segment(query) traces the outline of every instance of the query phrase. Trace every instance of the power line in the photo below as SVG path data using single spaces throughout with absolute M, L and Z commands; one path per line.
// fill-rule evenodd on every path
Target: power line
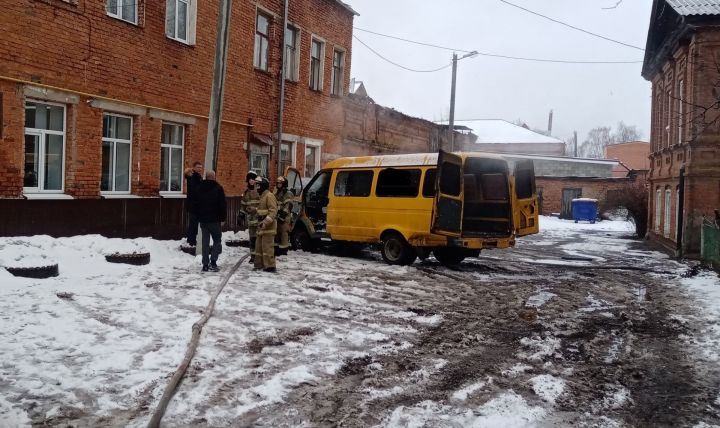
M 425 46 L 452 51 L 466 53 L 470 53 L 473 51 L 466 50 L 447 47 L 428 43 L 421 42 L 399 37 L 381 33 L 357 27 L 353 27 L 356 30 L 384 37 L 402 41 L 419 45 Z
M 508 5 L 538 16 L 567 27 L 602 39 L 625 46 L 644 51 L 644 49 L 640 47 L 632 45 L 589 31 L 555 19 L 523 7 L 510 2 L 506 0 L 499 0 L 499 1 Z
M 512 56 L 485 52 L 463 50 L 417 41 L 381 33 L 365 29 L 354 27 L 354 29 L 383 37 L 389 38 L 415 44 L 430 47 L 458 52 L 469 53 L 474 52 L 482 56 L 506 59 L 526 61 L 555 63 L 576 64 L 630 64 L 641 63 L 644 61 L 592 61 L 570 60 L 554 59 Z
M 436 69 L 426 70 L 420 70 L 407 67 L 397 63 L 385 57 L 376 51 L 361 40 L 357 36 L 353 35 L 354 38 L 369 50 L 382 59 L 391 64 L 408 71 L 420 73 L 430 73 L 439 71 L 449 67 L 453 64 L 451 63 Z

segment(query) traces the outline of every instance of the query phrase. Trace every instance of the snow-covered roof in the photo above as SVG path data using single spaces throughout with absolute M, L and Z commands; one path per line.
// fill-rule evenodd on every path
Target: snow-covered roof
M 720 14 L 720 0 L 666 0 L 669 5 L 679 14 L 683 16 L 694 15 L 711 15 Z
M 521 159 L 542 160 L 563 162 L 580 163 L 600 164 L 609 165 L 618 165 L 620 161 L 613 159 L 580 158 L 558 156 L 530 155 L 524 154 L 504 154 L 503 157 L 507 159 Z
M 473 122 L 472 128 L 474 132 L 478 137 L 476 144 L 526 144 L 530 143 L 534 144 L 553 143 L 565 144 L 564 142 L 556 138 L 544 135 L 530 130 L 501 119 L 484 119 Z

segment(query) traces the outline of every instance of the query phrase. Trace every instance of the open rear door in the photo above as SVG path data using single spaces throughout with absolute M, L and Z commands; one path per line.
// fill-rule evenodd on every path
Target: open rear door
M 516 235 L 521 236 L 539 233 L 539 214 L 538 201 L 535 182 L 534 167 L 532 160 L 519 160 L 515 162 L 514 175 L 514 196 L 513 213 Z
M 463 199 L 462 191 L 463 189 L 463 162 L 461 157 L 441 150 L 438 156 L 438 165 L 436 181 L 436 188 L 437 190 L 434 202 L 432 224 L 431 231 L 436 234 L 455 237 L 460 237 L 462 233 Z
M 293 215 L 293 224 L 295 219 L 299 214 L 302 202 L 301 196 L 303 189 L 302 177 L 298 170 L 292 167 L 287 167 L 284 175 L 288 183 L 288 189 L 295 195 L 293 203 L 292 211 Z

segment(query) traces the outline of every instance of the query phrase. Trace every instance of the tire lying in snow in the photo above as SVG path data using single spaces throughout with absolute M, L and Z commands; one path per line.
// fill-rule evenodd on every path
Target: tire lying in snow
M 5 269 L 14 276 L 32 278 L 42 279 L 47 278 L 54 277 L 59 275 L 59 269 L 57 263 L 52 265 L 43 266 L 37 267 L 6 267 Z
M 225 240 L 225 245 L 229 247 L 249 247 L 249 240 L 227 240 L 226 242 Z
M 125 254 L 117 253 L 113 253 L 115 254 L 106 255 L 105 258 L 107 262 L 114 263 L 119 263 L 135 265 L 147 265 L 150 261 L 150 253 L 129 253 Z
M 180 246 L 180 250 L 185 253 L 192 255 L 196 255 L 196 247 L 190 245 L 184 244 Z

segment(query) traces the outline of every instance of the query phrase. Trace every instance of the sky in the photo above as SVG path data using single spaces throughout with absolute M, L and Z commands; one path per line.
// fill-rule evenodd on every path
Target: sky
M 353 35 L 386 58 L 405 67 L 421 70 L 436 69 L 451 63 L 452 51 L 416 45 L 368 33 L 361 29 L 456 49 L 520 57 L 583 61 L 641 61 L 633 64 L 567 64 L 520 61 L 480 56 L 458 60 L 455 118 L 457 123 L 473 127 L 466 119 L 504 119 L 510 121 L 520 119 L 532 128 L 547 129 L 549 110 L 553 110 L 553 136 L 567 138 L 577 131 L 580 144 L 590 129 L 599 126 L 616 126 L 619 121 L 639 127 L 643 140 L 649 140 L 651 85 L 640 76 L 644 51 L 586 34 L 521 10 L 497 0 L 447 0 L 442 2 L 422 0 L 346 0 L 360 15 L 355 18 Z M 406 114 L 435 121 L 449 118 L 451 67 L 432 73 L 410 72 L 387 62 L 354 39 L 352 54 L 351 77 L 363 82 L 370 96 L 379 104 L 394 108 Z M 507 0 L 515 4 L 585 30 L 640 48 L 645 47 L 652 1 L 646 0 L 601 0 Z

